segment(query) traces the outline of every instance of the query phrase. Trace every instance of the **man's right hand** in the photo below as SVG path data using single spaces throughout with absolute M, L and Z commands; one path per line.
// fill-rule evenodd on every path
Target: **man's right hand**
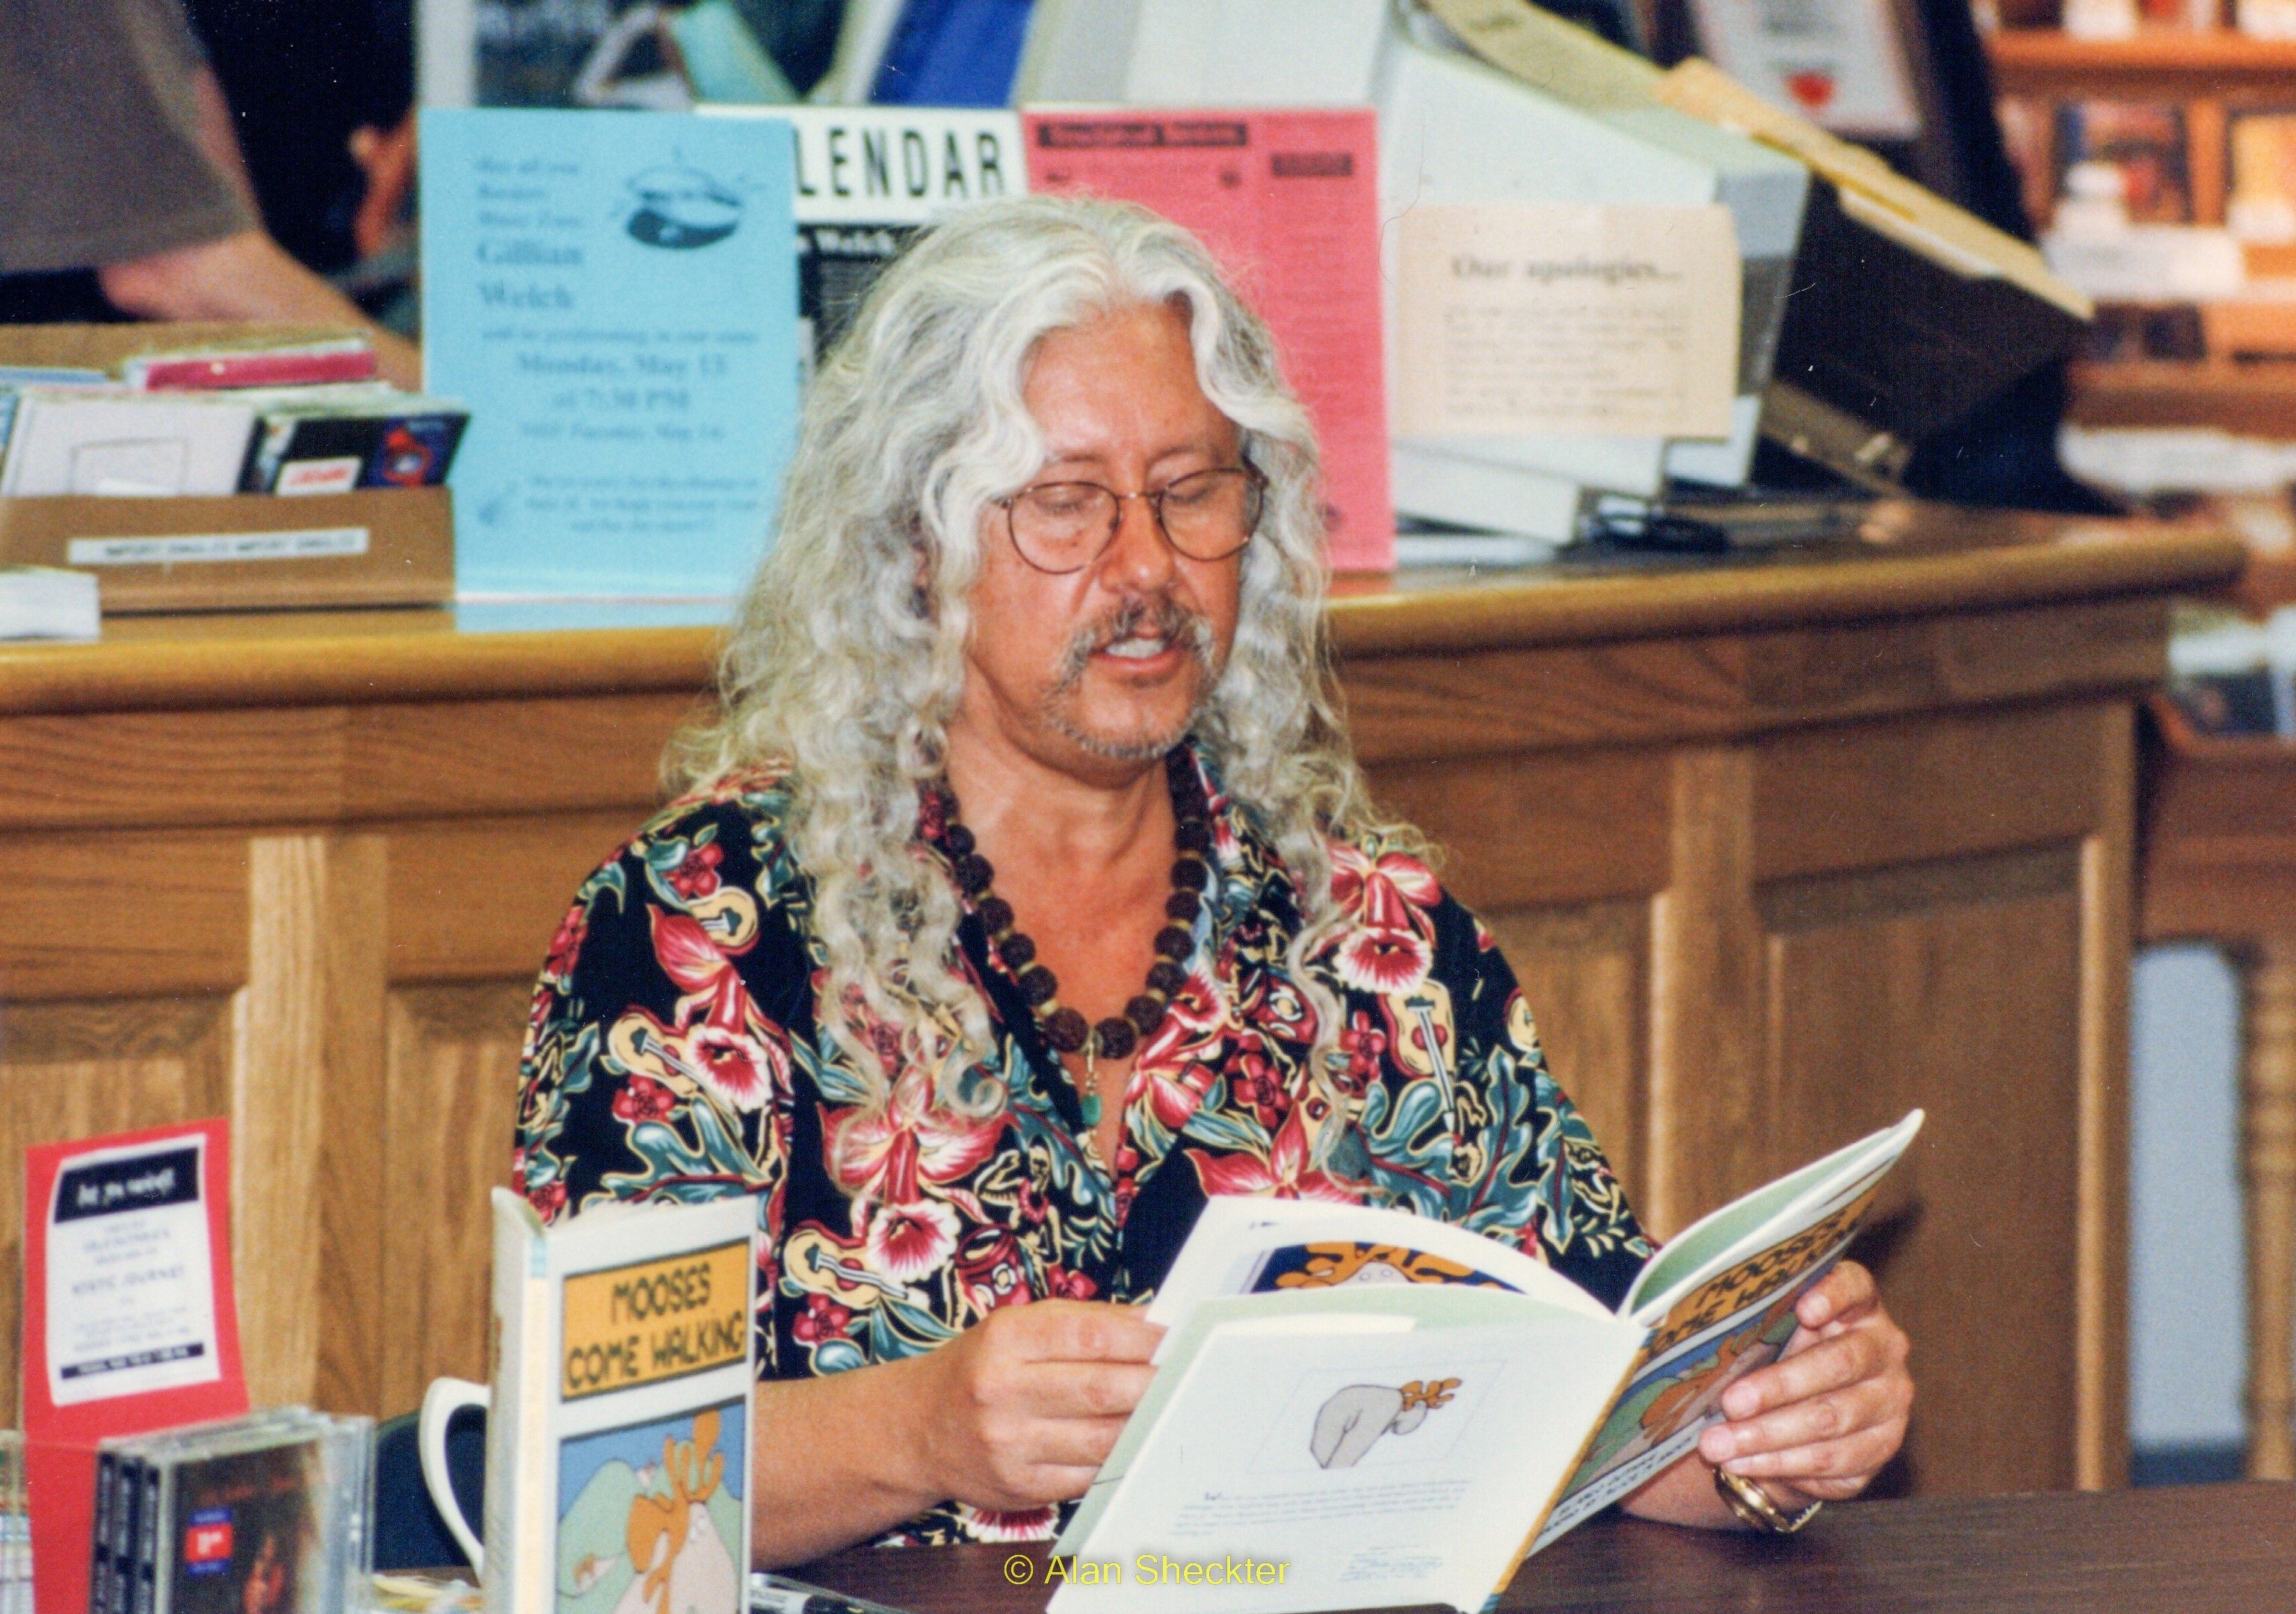
M 1136 1307 L 1095 1302 L 1044 1300 L 1002 1309 L 915 1363 L 922 1402 L 918 1453 L 931 1494 L 995 1511 L 1026 1511 L 1083 1495 L 1154 1373 L 1149 1359 L 1163 1332 Z

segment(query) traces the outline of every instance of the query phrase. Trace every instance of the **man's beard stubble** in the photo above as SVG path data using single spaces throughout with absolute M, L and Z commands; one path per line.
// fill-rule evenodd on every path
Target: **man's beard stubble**
M 1100 620 L 1078 630 L 1065 651 L 1042 703 L 1041 712 L 1049 727 L 1092 755 L 1118 762 L 1146 762 L 1162 758 L 1182 741 L 1208 701 L 1221 670 L 1210 622 L 1166 597 L 1129 601 Z M 1114 734 L 1085 727 L 1074 709 L 1074 700 L 1094 654 L 1144 629 L 1193 651 L 1203 674 L 1201 686 L 1188 712 L 1169 733 Z

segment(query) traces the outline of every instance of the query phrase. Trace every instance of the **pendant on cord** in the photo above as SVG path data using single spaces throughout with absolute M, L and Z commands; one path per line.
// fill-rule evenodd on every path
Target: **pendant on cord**
M 959 817 L 957 800 L 945 782 L 932 787 L 939 799 L 941 828 L 936 842 L 948 858 L 958 886 L 980 918 L 992 948 L 1014 977 L 1046 1043 L 1061 1053 L 1083 1053 L 1086 1070 L 1076 1094 L 1086 1127 L 1096 1127 L 1103 1112 L 1096 1074 L 1098 1059 L 1126 1060 L 1161 1026 L 1172 996 L 1186 980 L 1183 962 L 1193 949 L 1193 925 L 1210 881 L 1209 809 L 1193 758 L 1184 744 L 1166 754 L 1167 777 L 1176 823 L 1172 888 L 1163 910 L 1168 922 L 1152 944 L 1157 959 L 1147 973 L 1143 991 L 1128 1002 L 1121 1014 L 1094 1022 L 1059 1001 L 1057 977 L 1037 959 L 1037 944 L 1015 927 L 1013 909 L 993 891 L 994 870 Z

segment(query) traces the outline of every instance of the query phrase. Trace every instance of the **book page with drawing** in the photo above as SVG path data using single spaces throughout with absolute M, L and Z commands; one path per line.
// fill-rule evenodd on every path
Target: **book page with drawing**
M 1271 1614 L 1439 1601 L 1474 1610 L 1531 1553 L 1686 1454 L 1718 1412 L 1724 1388 L 1780 1354 L 1795 1329 L 1793 1305 L 1838 1259 L 1923 1121 L 1920 1110 L 1694 1223 L 1648 1264 L 1616 1314 L 1530 1256 L 1481 1236 L 1393 1209 L 1234 1198 L 1210 1202 L 1149 1313 L 1171 1330 L 1158 1351 L 1158 1374 L 1055 1549 L 1054 1610 L 1234 1609 Z M 1174 1580 L 1195 1564 L 1202 1581 Z

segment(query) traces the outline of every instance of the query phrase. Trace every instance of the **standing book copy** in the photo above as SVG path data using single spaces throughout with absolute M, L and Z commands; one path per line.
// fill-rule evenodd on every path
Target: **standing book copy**
M 1652 1258 L 1615 1312 L 1515 1247 L 1398 1210 L 1230 1196 L 1210 1200 L 1148 1314 L 1167 1327 L 1155 1376 L 1054 1550 L 1053 1614 L 1274 1614 L 1436 1603 L 1474 1611 L 1505 1586 L 1525 1558 L 1691 1452 L 1734 1381 L 1777 1357 L 1795 1331 L 1794 1303 L 1838 1260 L 1923 1118 L 1919 1112 L 1711 1213 Z M 1218 1585 L 1188 1580 L 1188 1563 L 1219 1565 Z
M 799 384 L 791 133 L 783 123 L 627 112 L 428 109 L 421 115 L 425 383 L 466 406 L 472 416 L 454 467 L 458 592 L 466 596 L 715 597 L 737 593 L 769 542 L 783 470 L 793 447 Z
M 793 205 L 797 233 L 800 356 L 808 377 L 849 324 L 877 274 L 921 230 L 972 202 L 1025 193 L 1027 183 L 1018 115 L 1004 110 L 869 107 L 756 107 L 712 104 L 699 109 L 709 115 L 781 119 L 792 128 L 796 139 Z
M 749 1549 L 750 1414 L 753 1390 L 756 1200 L 744 1194 L 690 1206 L 607 1207 L 545 1230 L 522 1198 L 501 1188 L 493 1192 L 495 1361 L 488 1440 L 482 1575 L 488 1614 L 625 1614 L 668 1608 L 674 1614 L 742 1614 Z
M 216 1118 L 113 1136 L 36 1146 L 26 1151 L 21 1384 L 33 1571 L 40 1610 L 73 1611 L 87 1608 L 101 1439 L 242 1413 L 248 1406 L 231 1266 L 228 1122 Z
M 1323 447 L 1327 563 L 1337 571 L 1385 570 L 1393 565 L 1394 514 L 1390 495 L 1380 260 L 1376 115 L 1367 108 L 1228 111 L 1029 112 L 1025 118 L 1029 185 L 1039 192 L 1093 193 L 1142 203 L 1198 233 L 1237 283 L 1275 337 L 1285 374 L 1313 420 Z

